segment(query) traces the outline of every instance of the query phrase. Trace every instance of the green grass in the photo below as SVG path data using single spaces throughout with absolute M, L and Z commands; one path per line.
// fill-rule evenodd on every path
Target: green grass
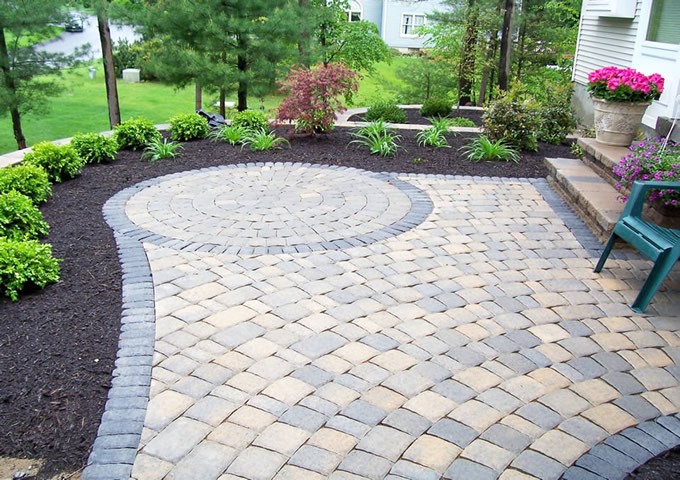
M 98 65 L 95 80 L 89 79 L 86 67 L 74 69 L 65 73 L 62 81 L 66 88 L 60 96 L 48 99 L 45 112 L 35 114 L 22 116 L 22 126 L 29 146 L 41 141 L 71 137 L 77 133 L 98 132 L 109 130 L 108 113 L 102 67 Z M 172 116 L 179 113 L 194 112 L 194 90 L 192 86 L 178 90 L 171 86 L 153 82 L 129 83 L 118 80 L 119 101 L 123 120 L 135 117 L 142 116 L 156 123 L 167 123 Z M 352 106 L 366 106 L 376 98 L 395 93 L 390 90 L 390 85 L 401 83 L 395 74 L 405 63 L 414 59 L 402 57 L 396 57 L 391 64 L 378 64 L 377 74 L 363 78 Z M 0 117 L 0 154 L 15 150 L 16 146 L 9 117 Z M 264 105 L 266 111 L 272 116 L 281 99 L 278 95 L 265 98 Z M 249 108 L 260 108 L 261 103 L 259 98 L 249 97 Z M 204 93 L 204 103 L 210 103 L 216 99 Z M 232 102 L 236 98 L 228 97 Z
M 52 40 L 60 36 L 64 31 L 64 27 L 54 26 L 49 26 L 45 31 L 39 34 L 24 35 L 19 37 L 18 46 L 20 47 L 24 47 Z M 12 45 L 16 38 L 11 32 L 5 32 L 7 45 Z

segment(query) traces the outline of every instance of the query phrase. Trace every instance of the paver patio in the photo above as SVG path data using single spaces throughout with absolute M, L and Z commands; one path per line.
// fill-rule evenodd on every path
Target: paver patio
M 612 257 L 601 275 L 593 273 L 600 245 L 542 180 L 379 174 L 352 169 L 290 164 L 252 164 L 187 172 L 149 181 L 119 193 L 104 209 L 118 241 L 124 276 L 122 333 L 117 368 L 97 441 L 83 478 L 186 479 L 415 479 L 618 478 L 652 456 L 680 443 L 680 336 L 680 271 L 676 267 L 644 316 L 629 308 L 651 265 L 631 252 Z

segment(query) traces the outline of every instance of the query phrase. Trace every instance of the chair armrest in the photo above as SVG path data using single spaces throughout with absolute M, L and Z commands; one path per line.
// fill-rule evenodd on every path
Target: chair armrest
M 654 189 L 671 190 L 680 190 L 680 181 L 636 181 L 633 182 L 630 194 L 623 212 L 621 216 L 629 216 L 640 217 L 646 198 L 647 191 Z

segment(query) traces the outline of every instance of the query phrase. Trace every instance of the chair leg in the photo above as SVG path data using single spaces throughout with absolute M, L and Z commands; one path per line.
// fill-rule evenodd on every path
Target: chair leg
M 637 297 L 631 306 L 632 310 L 638 313 L 644 313 L 644 312 L 666 277 L 670 272 L 674 265 L 677 259 L 669 257 L 668 252 L 664 252 L 656 261 L 647 279 L 643 285 Z
M 608 241 L 594 270 L 595 274 L 601 271 L 613 247 L 617 237 L 616 233 L 612 233 Z

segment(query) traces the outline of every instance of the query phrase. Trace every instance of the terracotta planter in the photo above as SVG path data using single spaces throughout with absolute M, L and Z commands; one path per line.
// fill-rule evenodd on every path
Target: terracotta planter
M 629 102 L 611 102 L 596 98 L 592 98 L 594 109 L 594 123 L 596 135 L 596 141 L 602 144 L 616 146 L 629 146 L 632 142 L 641 124 L 642 118 L 647 108 L 652 102 L 627 103 Z

